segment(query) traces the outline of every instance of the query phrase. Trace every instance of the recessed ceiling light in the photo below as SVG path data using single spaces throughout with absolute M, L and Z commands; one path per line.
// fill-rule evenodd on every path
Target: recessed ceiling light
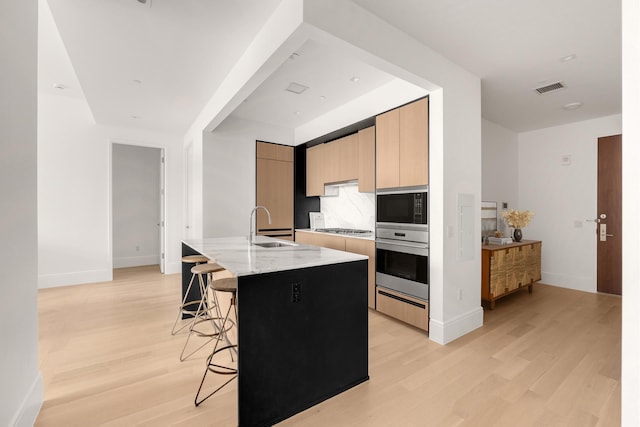
M 360 78 L 356 76 L 352 77 L 350 80 L 352 81 L 350 82 L 356 83 L 360 81 Z
M 296 116 L 300 116 L 300 111 L 295 111 L 294 114 Z
M 566 110 L 574 110 L 579 108 L 584 104 L 581 102 L 570 102 L 572 103 L 565 104 L 562 108 Z
M 577 58 L 576 54 L 571 54 L 566 56 L 565 56 L 561 58 L 560 59 L 561 62 L 568 62 L 573 60 Z
M 60 83 L 57 83 L 53 84 L 53 86 L 55 89 L 63 90 L 66 89 L 66 86 Z
M 138 79 L 134 79 L 133 82 L 133 83 L 137 84 L 141 84 L 142 82 L 142 81 Z
M 321 96 L 319 97 L 321 101 L 322 99 L 323 101 L 327 98 L 325 96 Z
M 138 119 L 140 117 L 136 115 L 131 115 L 130 118 L 134 119 Z

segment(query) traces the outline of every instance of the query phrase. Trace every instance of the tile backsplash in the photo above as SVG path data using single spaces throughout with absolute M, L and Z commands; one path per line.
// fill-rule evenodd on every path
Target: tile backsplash
M 373 231 L 375 227 L 375 193 L 362 193 L 358 192 L 358 182 L 337 185 L 338 191 L 338 195 L 321 197 L 320 202 L 321 211 L 324 215 L 326 228 L 348 228 L 369 230 Z

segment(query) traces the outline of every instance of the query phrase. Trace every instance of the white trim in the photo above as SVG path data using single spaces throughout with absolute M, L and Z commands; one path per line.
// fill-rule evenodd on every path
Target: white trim
M 42 405 L 43 401 L 43 382 L 41 372 L 38 371 L 37 375 L 12 420 L 10 424 L 11 426 L 20 427 L 30 427 L 34 425 Z
M 167 229 L 166 213 L 167 211 L 167 197 L 166 166 L 169 155 L 165 145 L 119 138 L 110 138 L 108 146 L 108 197 L 108 255 L 108 269 L 143 265 L 160 264 L 165 264 L 160 266 L 162 274 L 166 273 L 166 251 Z M 164 221 L 164 226 L 159 234 L 159 243 L 160 251 L 165 253 L 165 260 L 160 259 L 160 252 L 156 257 L 156 261 L 150 262 L 143 264 L 123 265 L 119 265 L 113 257 L 113 190 L 112 186 L 113 178 L 113 160 L 112 156 L 114 144 L 126 145 L 133 146 L 159 149 L 161 160 L 159 167 L 162 182 L 160 182 L 158 191 L 163 192 L 160 196 L 161 204 L 160 208 L 162 212 L 160 221 Z M 123 257 L 118 260 L 123 260 Z
M 89 283 L 105 282 L 112 281 L 112 269 L 107 269 L 103 270 L 93 270 L 69 272 L 69 273 L 54 274 L 38 275 L 38 287 L 39 289 L 56 287 Z
M 450 320 L 443 322 L 437 320 L 431 319 L 429 323 L 429 339 L 443 345 L 449 343 L 462 336 L 482 326 L 483 324 L 483 307 L 477 307 Z

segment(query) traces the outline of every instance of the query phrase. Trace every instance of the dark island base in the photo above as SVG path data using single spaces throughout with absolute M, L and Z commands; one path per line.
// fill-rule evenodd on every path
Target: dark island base
M 240 277 L 238 298 L 239 320 L 239 425 L 245 426 L 274 424 L 367 380 L 368 372 L 367 260 L 252 276 Z

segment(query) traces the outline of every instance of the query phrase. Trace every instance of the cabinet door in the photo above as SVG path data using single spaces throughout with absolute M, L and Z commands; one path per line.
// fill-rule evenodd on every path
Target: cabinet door
M 375 192 L 375 127 L 371 126 L 358 132 L 358 146 L 359 150 L 358 157 L 358 170 L 359 192 Z
M 375 242 L 370 240 L 351 238 L 346 238 L 345 245 L 346 251 L 368 256 L 368 306 L 375 309 Z
M 399 186 L 399 154 L 400 150 L 399 139 L 400 135 L 399 128 L 400 124 L 399 117 L 399 110 L 396 109 L 380 115 L 376 117 L 376 129 L 375 133 L 376 147 L 376 188 L 391 188 Z
M 335 183 L 341 181 L 340 174 L 339 156 L 340 154 L 338 141 L 323 144 L 323 163 L 324 183 Z
M 323 154 L 324 145 L 322 144 L 306 149 L 306 196 L 320 196 L 324 195 L 324 173 Z
M 271 143 L 262 142 L 258 141 L 256 147 L 256 157 L 259 158 L 286 161 L 293 162 L 293 156 L 294 152 L 293 147 Z
M 402 187 L 407 186 L 428 185 L 428 97 L 399 108 L 399 185 Z
M 338 144 L 338 157 L 332 160 L 338 163 L 339 167 L 338 181 L 349 181 L 358 179 L 358 154 L 359 150 L 358 141 L 358 134 L 352 134 L 330 144 Z
M 295 240 L 300 243 L 313 245 L 338 250 L 345 251 L 345 237 L 318 233 L 304 232 L 297 231 L 296 234 Z
M 267 214 L 262 210 L 258 210 L 256 213 L 258 231 L 266 229 L 293 229 L 293 162 L 257 158 L 256 163 L 256 201 L 258 205 L 264 206 L 270 211 L 272 223 L 269 224 Z

